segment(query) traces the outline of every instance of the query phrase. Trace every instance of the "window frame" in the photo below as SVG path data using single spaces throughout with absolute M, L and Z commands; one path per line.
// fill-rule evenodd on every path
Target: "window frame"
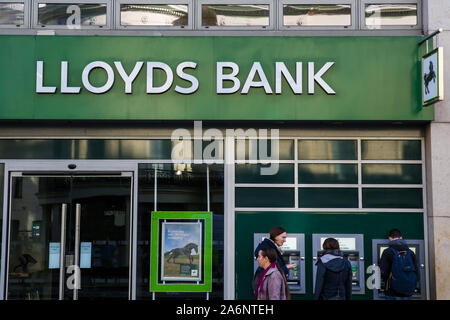
M 422 2 L 421 0 L 361 0 L 360 5 L 359 18 L 360 16 L 360 30 L 370 30 L 374 31 L 379 30 L 421 30 L 423 27 L 423 20 L 422 15 L 423 11 Z M 366 25 L 365 10 L 366 5 L 370 5 L 371 4 L 375 5 L 378 4 L 415 4 L 417 7 L 417 24 L 413 26 L 407 25 L 382 25 L 374 27 Z
M 23 25 L 1 25 L 0 23 L 0 29 L 29 29 L 30 27 L 31 6 L 31 1 L 29 0 L 0 0 L 0 3 L 24 3 L 24 21 Z
M 34 0 L 33 3 L 32 28 L 36 29 L 45 30 L 59 30 L 63 29 L 70 30 L 72 29 L 67 28 L 67 25 L 43 25 L 38 23 L 38 13 L 39 4 L 47 4 L 45 3 L 54 4 L 106 4 L 106 26 L 83 26 L 81 25 L 80 29 L 74 29 L 77 30 L 111 30 L 113 23 L 113 14 L 112 16 L 113 8 L 112 8 L 113 4 L 111 0 L 67 0 L 63 1 L 53 0 Z
M 115 19 L 114 28 L 120 30 L 193 30 L 194 14 L 194 5 L 192 0 L 134 0 L 116 0 L 114 13 Z M 157 4 L 162 5 L 179 4 L 183 4 L 187 5 L 188 9 L 188 25 L 186 26 L 128 26 L 121 26 L 121 4 Z
M 354 30 L 358 29 L 358 22 L 357 15 L 358 13 L 356 0 L 279 0 L 278 7 L 278 26 L 279 30 Z M 289 5 L 291 4 L 295 5 L 306 4 L 330 4 L 328 5 L 337 4 L 351 4 L 351 24 L 348 26 L 341 26 L 337 25 L 333 26 L 331 25 L 325 26 L 285 26 L 283 23 L 284 19 L 283 10 L 283 5 Z
M 196 3 L 196 15 L 197 19 L 195 27 L 199 30 L 208 30 L 233 31 L 240 30 L 238 31 L 255 30 L 276 30 L 276 13 L 277 7 L 274 1 L 270 0 L 250 0 L 246 1 L 240 0 L 198 0 Z M 205 26 L 202 25 L 202 5 L 215 5 L 269 5 L 269 25 L 267 26 Z

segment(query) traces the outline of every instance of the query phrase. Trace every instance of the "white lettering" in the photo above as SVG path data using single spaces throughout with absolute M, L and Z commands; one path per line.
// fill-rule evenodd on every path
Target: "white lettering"
M 110 90 L 114 83 L 114 72 L 110 65 L 102 61 L 95 61 L 88 64 L 84 69 L 82 73 L 82 82 L 85 88 L 89 91 L 96 94 L 101 94 L 106 92 Z M 90 83 L 89 79 L 89 75 L 91 71 L 96 68 L 100 68 L 106 71 L 107 75 L 107 81 L 104 86 L 99 87 L 95 87 Z
M 216 68 L 217 72 L 217 87 L 216 92 L 219 94 L 230 94 L 234 93 L 238 91 L 240 87 L 240 80 L 236 77 L 239 72 L 239 66 L 232 62 L 217 62 Z M 233 82 L 233 87 L 229 88 L 224 88 L 222 83 L 226 80 Z M 223 75 L 224 68 L 232 68 L 232 73 L 230 74 Z
M 79 87 L 69 87 L 68 84 L 68 62 L 66 61 L 62 61 L 61 64 L 61 93 L 74 93 L 78 94 L 80 92 L 81 88 Z
M 283 62 L 276 62 L 276 67 L 275 69 L 276 73 L 275 94 L 282 94 L 282 75 L 285 78 L 292 90 L 296 94 L 302 94 L 302 62 L 296 62 L 296 82 L 292 77 L 287 68 Z
M 260 87 L 264 87 L 266 94 L 272 94 L 272 90 L 265 75 L 261 65 L 259 62 L 254 62 L 243 88 L 241 92 L 241 94 L 247 94 L 249 91 L 250 87 L 254 87 L 256 88 Z M 254 78 L 257 73 L 258 75 L 261 80 L 262 81 L 254 81 Z
M 71 5 L 67 8 L 66 13 L 71 14 L 73 14 L 67 18 L 66 24 L 69 30 L 70 29 L 80 29 L 81 27 L 81 8 L 77 5 Z
M 315 75 L 314 72 L 314 62 L 308 62 L 308 94 L 314 94 L 314 82 L 316 82 L 324 89 L 326 93 L 332 95 L 336 94 L 334 90 L 321 78 L 326 71 L 328 71 L 329 68 L 334 65 L 334 62 L 327 62 Z
M 171 69 L 167 64 L 160 62 L 147 62 L 147 93 L 152 94 L 163 93 L 170 89 L 172 85 L 173 81 L 173 73 Z M 164 71 L 166 75 L 166 81 L 162 86 L 158 87 L 154 87 L 153 84 L 153 70 L 155 69 L 160 69 Z
M 177 75 L 182 79 L 192 83 L 192 86 L 188 88 L 184 88 L 177 85 L 175 88 L 175 91 L 182 94 L 190 94 L 196 92 L 199 87 L 199 81 L 193 76 L 183 72 L 183 69 L 188 68 L 196 69 L 197 64 L 193 62 L 183 62 L 178 65 L 176 71 Z
M 125 93 L 130 94 L 132 93 L 132 84 L 136 78 L 140 71 L 144 63 L 144 62 L 140 61 L 136 62 L 135 66 L 132 71 L 130 75 L 127 74 L 124 69 L 121 62 L 116 61 L 114 64 L 125 84 Z
M 44 62 L 42 61 L 37 61 L 36 70 L 36 93 L 55 93 L 56 91 L 56 87 L 44 86 L 43 83 L 44 74 L 43 67 Z

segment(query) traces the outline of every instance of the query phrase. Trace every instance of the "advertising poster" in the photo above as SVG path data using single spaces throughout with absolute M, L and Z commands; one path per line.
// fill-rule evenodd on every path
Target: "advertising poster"
M 150 292 L 211 292 L 212 288 L 212 212 L 152 212 L 151 226 L 150 271 Z
M 201 254 L 202 242 L 202 226 L 200 222 L 162 222 L 162 247 L 161 251 L 164 258 L 162 261 L 162 279 L 166 281 L 174 280 L 193 281 L 201 281 L 201 264 L 202 258 Z

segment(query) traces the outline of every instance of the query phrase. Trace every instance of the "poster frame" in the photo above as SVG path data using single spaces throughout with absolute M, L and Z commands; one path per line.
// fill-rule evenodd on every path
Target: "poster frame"
M 212 212 L 169 212 L 155 211 L 151 213 L 151 241 L 150 264 L 150 292 L 212 292 Z M 203 223 L 201 238 L 203 241 L 203 262 L 200 267 L 201 281 L 184 281 L 175 279 L 172 281 L 166 281 L 160 278 L 160 251 L 162 243 L 162 221 L 169 222 L 197 222 L 199 221 Z

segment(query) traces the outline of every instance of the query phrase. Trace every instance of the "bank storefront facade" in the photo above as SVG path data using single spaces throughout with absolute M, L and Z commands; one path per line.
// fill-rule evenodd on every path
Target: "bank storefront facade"
M 420 60 L 424 49 L 418 46 L 419 36 L 286 37 L 216 36 L 151 37 L 129 36 L 55 36 L 5 35 L 0 36 L 0 118 L 0 159 L 2 179 L 1 299 L 252 299 L 253 254 L 255 235 L 267 233 L 275 225 L 283 225 L 289 234 L 301 234 L 298 251 L 300 288 L 292 299 L 312 299 L 316 235 L 334 235 L 349 240 L 350 255 L 355 254 L 354 299 L 375 299 L 374 291 L 367 287 L 367 268 L 376 262 L 377 240 L 385 239 L 389 229 L 399 227 L 408 239 L 415 239 L 423 277 L 415 298 L 429 298 L 425 149 L 425 127 L 434 117 L 433 107 L 421 107 Z M 187 224 L 197 219 L 196 213 L 210 213 L 210 220 L 200 224 L 202 248 L 183 254 L 199 261 L 183 262 L 154 243 L 166 238 L 155 236 L 154 214 L 174 213 L 174 223 Z M 178 278 L 169 276 L 169 264 L 179 266 Z M 169 215 L 160 230 L 170 230 Z M 73 285 L 77 269 L 80 275 L 79 286 Z M 152 269 L 157 279 L 152 287 Z

